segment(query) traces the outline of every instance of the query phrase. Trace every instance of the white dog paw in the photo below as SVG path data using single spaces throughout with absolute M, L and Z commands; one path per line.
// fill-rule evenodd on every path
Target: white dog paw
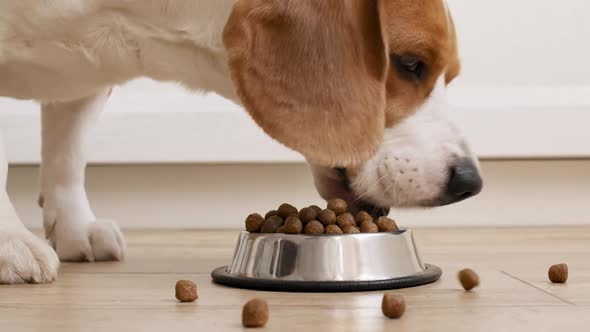
M 125 259 L 126 243 L 118 225 L 114 222 L 109 220 L 98 220 L 90 223 L 82 223 L 73 225 L 61 224 L 58 220 L 49 231 L 46 227 L 47 236 L 62 261 L 119 261 Z
M 59 264 L 59 260 L 54 250 L 50 247 L 48 243 L 25 229 L 15 228 L 9 228 L 7 229 L 0 229 L 0 284 L 42 283 L 48 283 L 56 280 Z

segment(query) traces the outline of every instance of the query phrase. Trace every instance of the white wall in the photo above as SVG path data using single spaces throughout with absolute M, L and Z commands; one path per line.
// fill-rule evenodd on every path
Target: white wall
M 590 133 L 585 126 L 590 122 L 590 66 L 586 63 L 590 56 L 590 2 L 583 0 L 468 0 L 449 0 L 458 28 L 464 73 L 452 86 L 450 96 L 455 118 L 465 130 L 476 152 L 483 157 L 496 158 L 545 157 L 590 157 Z M 91 161 L 98 163 L 191 162 L 288 162 L 301 160 L 299 156 L 266 137 L 238 107 L 215 96 L 198 96 L 169 84 L 159 84 L 146 80 L 140 80 L 115 90 L 92 142 Z M 0 127 L 6 137 L 10 160 L 14 163 L 36 163 L 39 155 L 39 124 L 37 108 L 33 103 L 0 98 Z
M 590 66 L 587 62 L 590 57 L 590 3 L 586 0 L 447 0 L 455 18 L 459 37 L 464 68 L 464 74 L 458 85 L 469 87 L 487 87 L 502 88 L 507 87 L 526 88 L 549 87 L 547 88 L 581 87 L 590 85 Z

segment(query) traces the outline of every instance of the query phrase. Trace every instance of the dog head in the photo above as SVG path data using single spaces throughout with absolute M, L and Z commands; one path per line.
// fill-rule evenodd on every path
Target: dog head
M 478 164 L 460 133 L 446 116 L 446 87 L 460 72 L 454 24 L 443 0 L 239 0 L 234 6 L 224 32 L 224 39 L 231 75 L 242 103 L 263 130 L 278 141 L 302 153 L 311 164 L 318 190 L 324 198 L 342 197 L 360 207 L 387 208 L 393 206 L 432 206 L 449 204 L 477 194 L 482 186 Z

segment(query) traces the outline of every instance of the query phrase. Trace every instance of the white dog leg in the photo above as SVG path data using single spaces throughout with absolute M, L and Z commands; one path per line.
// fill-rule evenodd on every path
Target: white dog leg
M 53 249 L 43 240 L 39 238 L 26 229 L 19 219 L 12 205 L 6 192 L 6 180 L 8 165 L 2 141 L 0 134 L 0 284 L 35 283 L 41 283 L 50 282 L 56 279 L 59 263 L 57 256 Z
M 44 104 L 42 108 L 42 155 L 40 203 L 43 207 L 45 233 L 62 261 L 120 260 L 124 258 L 126 246 L 122 235 L 117 224 L 111 221 L 97 220 L 90 206 L 84 186 L 86 161 L 84 150 L 84 142 L 88 133 L 93 127 L 108 97 L 110 89 L 106 89 L 96 95 L 75 101 Z

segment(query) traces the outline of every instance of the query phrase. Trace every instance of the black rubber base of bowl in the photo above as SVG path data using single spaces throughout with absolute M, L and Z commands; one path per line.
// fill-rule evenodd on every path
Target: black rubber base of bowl
M 436 266 L 426 264 L 426 270 L 422 273 L 404 277 L 390 279 L 369 281 L 303 281 L 281 280 L 272 280 L 248 278 L 237 277 L 227 273 L 227 265 L 214 270 L 211 275 L 214 282 L 231 287 L 251 289 L 266 291 L 293 292 L 348 292 L 371 291 L 396 289 L 412 287 L 431 283 L 436 281 L 441 277 L 442 273 L 441 269 Z

